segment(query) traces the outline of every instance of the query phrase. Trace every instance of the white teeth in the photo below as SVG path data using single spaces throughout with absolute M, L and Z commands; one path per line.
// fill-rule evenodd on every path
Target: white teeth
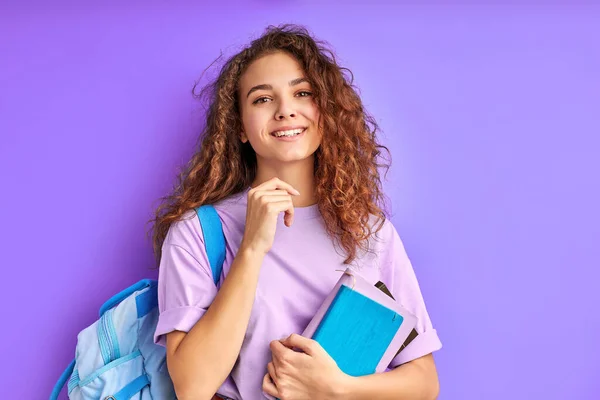
M 304 130 L 304 128 L 300 128 L 298 129 L 289 130 L 283 131 L 278 131 L 273 133 L 273 135 L 277 137 L 288 136 L 294 136 L 299 134 L 303 132 Z

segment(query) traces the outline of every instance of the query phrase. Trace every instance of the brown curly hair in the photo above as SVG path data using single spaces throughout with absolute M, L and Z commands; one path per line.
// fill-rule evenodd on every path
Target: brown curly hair
M 287 52 L 298 60 L 313 88 L 314 99 L 321 114 L 322 142 L 315 154 L 315 192 L 320 213 L 325 223 L 328 234 L 337 245 L 341 245 L 346 255 L 345 264 L 350 264 L 356 257 L 358 248 L 368 251 L 367 239 L 382 228 L 387 213 L 380 207 L 386 199 L 382 191 L 378 167 L 389 169 L 389 163 L 379 163 L 382 148 L 390 155 L 388 148 L 377 143 L 376 136 L 379 128 L 373 117 L 367 113 L 353 85 L 353 76 L 350 70 L 337 64 L 334 53 L 326 47 L 325 42 L 315 40 L 303 26 L 285 24 L 280 26 L 269 26 L 264 33 L 223 65 L 215 81 L 204 88 L 198 97 L 208 97 L 206 124 L 199 139 L 199 148 L 179 177 L 179 182 L 171 196 L 163 197 L 153 219 L 153 245 L 157 266 L 160 262 L 162 245 L 171 224 L 176 221 L 187 211 L 205 204 L 212 204 L 246 189 L 254 180 L 257 168 L 256 155 L 250 144 L 239 141 L 239 133 L 242 128 L 238 99 L 239 79 L 251 63 L 262 56 L 279 51 Z M 192 91 L 195 97 L 196 82 Z

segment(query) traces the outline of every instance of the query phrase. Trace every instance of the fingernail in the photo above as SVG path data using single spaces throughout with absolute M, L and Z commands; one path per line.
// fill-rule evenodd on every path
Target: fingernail
M 295 189 L 294 190 L 294 191 L 296 195 L 300 195 L 300 192 Z

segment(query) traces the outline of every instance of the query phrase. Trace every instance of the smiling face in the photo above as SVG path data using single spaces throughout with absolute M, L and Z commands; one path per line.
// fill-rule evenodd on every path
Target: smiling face
M 319 117 L 318 108 L 313 99 L 312 90 L 298 61 L 292 56 L 283 52 L 276 52 L 262 57 L 254 61 L 240 78 L 238 95 L 243 127 L 240 137 L 244 143 L 249 142 L 256 153 L 258 166 L 268 164 L 275 168 L 283 163 L 302 161 L 313 162 L 314 153 L 321 143 L 321 134 L 318 127 Z

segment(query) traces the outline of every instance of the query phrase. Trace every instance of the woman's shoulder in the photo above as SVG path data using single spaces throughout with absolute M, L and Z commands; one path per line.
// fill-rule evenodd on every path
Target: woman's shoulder
M 372 244 L 377 247 L 384 247 L 393 241 L 398 235 L 396 228 L 392 222 L 389 217 L 385 216 L 381 219 L 374 215 L 371 215 L 369 221 L 372 232 L 371 239 Z
M 175 221 L 171 225 L 166 239 L 176 244 L 182 242 L 203 242 L 203 237 L 202 230 L 197 213 L 197 207 L 186 211 Z M 212 204 L 223 223 L 230 219 L 237 219 L 245 217 L 246 205 L 247 200 L 244 192 L 240 192 L 229 196 Z
M 171 223 L 166 237 L 165 238 L 165 244 L 171 244 L 181 246 L 187 248 L 194 248 L 196 244 L 203 241 L 200 224 L 195 209 L 191 209 L 184 212 L 178 219 Z
M 233 209 L 246 209 L 247 203 L 247 193 L 249 189 L 248 189 L 232 194 L 214 203 L 213 205 L 218 212 Z
M 237 232 L 241 229 L 245 223 L 247 208 L 247 191 L 243 191 L 231 195 L 213 204 L 216 211 L 220 218 L 224 231 L 229 232 Z
M 368 241 L 370 245 L 368 245 L 371 255 L 378 259 L 378 264 L 388 264 L 391 258 L 395 258 L 405 253 L 404 244 L 394 223 L 387 217 L 382 222 L 373 216 L 372 221 L 372 234 Z

